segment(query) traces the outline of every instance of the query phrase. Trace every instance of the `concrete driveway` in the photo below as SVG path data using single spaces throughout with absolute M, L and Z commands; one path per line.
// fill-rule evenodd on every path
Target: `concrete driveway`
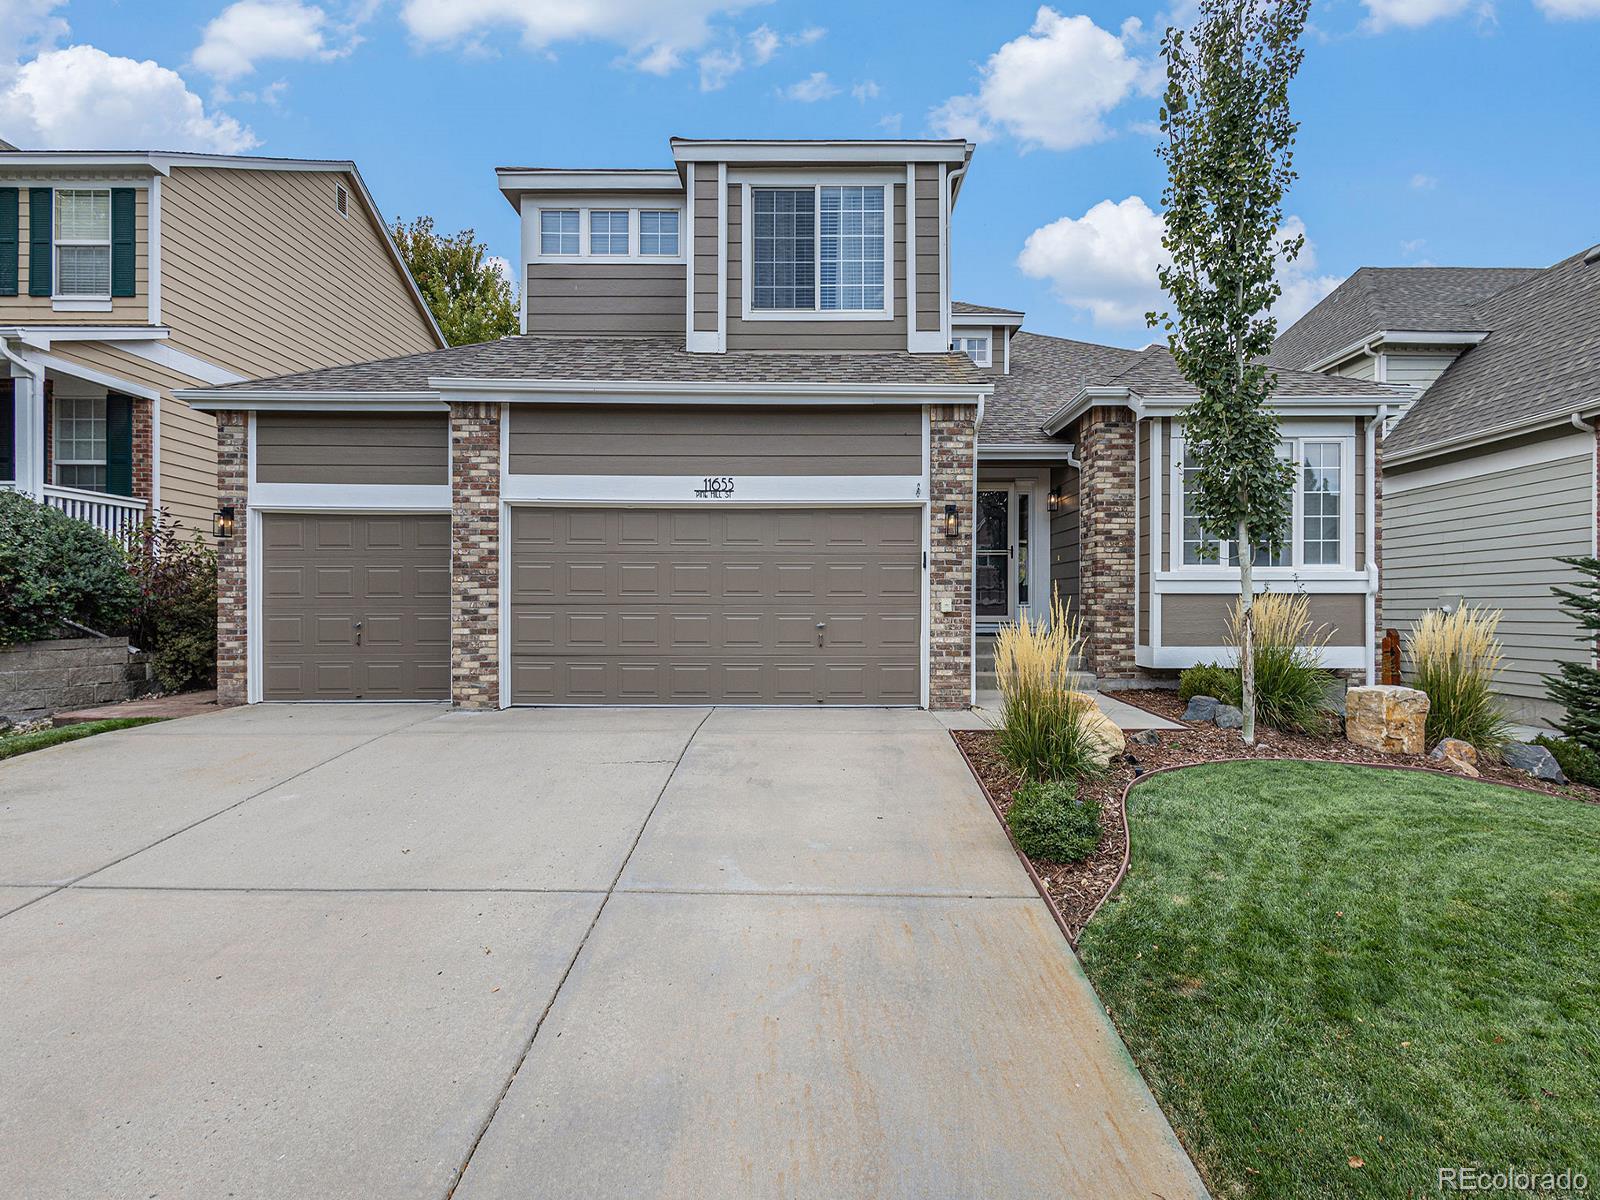
M 262 706 L 110 734 L 0 764 L 0 1196 L 30 1197 L 679 1197 L 1189 1197 L 1205 1193 L 939 722 L 925 713 L 865 710 L 525 710 L 465 716 L 429 706 Z

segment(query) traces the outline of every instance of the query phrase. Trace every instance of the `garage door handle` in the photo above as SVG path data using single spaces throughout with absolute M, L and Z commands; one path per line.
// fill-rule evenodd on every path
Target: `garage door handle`
M 816 624 L 817 636 L 817 643 L 820 648 L 824 645 L 824 633 L 826 626 L 826 622 L 820 622 Z
M 359 647 L 362 643 L 362 622 L 355 622 L 355 644 Z

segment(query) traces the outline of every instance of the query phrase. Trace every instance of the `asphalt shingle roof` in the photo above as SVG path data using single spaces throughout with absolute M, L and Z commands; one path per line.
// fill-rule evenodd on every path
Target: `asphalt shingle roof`
M 1475 308 L 1489 337 L 1460 355 L 1430 387 L 1386 440 L 1386 452 L 1397 453 L 1515 423 L 1565 414 L 1600 401 L 1600 261 L 1587 263 L 1582 252 L 1543 270 L 1528 273 L 1524 280 L 1481 301 Z
M 1288 369 L 1306 369 L 1359 340 L 1383 330 L 1434 332 L 1482 332 L 1485 328 L 1476 307 L 1494 295 L 1537 274 L 1538 268 L 1362 267 L 1278 338 L 1269 361 Z
M 976 315 L 1021 316 L 1024 314 L 1019 310 L 975 304 L 961 301 L 952 301 L 951 310 L 954 315 Z
M 903 351 L 830 353 L 822 352 L 731 352 L 723 354 L 688 353 L 680 337 L 626 338 L 565 338 L 517 335 L 495 341 L 231 384 L 206 390 L 219 399 L 230 392 L 268 390 L 355 393 L 427 392 L 430 378 L 487 378 L 595 383 L 903 383 L 909 385 L 985 385 L 994 381 L 990 373 L 975 368 L 964 353 L 914 354 Z

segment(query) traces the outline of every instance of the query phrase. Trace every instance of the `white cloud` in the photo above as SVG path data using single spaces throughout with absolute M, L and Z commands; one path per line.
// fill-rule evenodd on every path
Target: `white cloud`
M 235 153 L 259 144 L 250 130 L 225 113 L 210 111 L 177 73 L 154 62 L 112 56 L 93 46 L 77 45 L 45 52 L 15 70 L 0 88 L 0 128 L 12 142 L 27 148 L 150 148 Z
M 60 7 L 66 0 L 0 0 L 0 77 L 4 77 L 20 60 L 40 51 L 52 48 L 69 30 L 65 20 L 54 15 L 54 10 Z
M 528 49 L 541 50 L 563 42 L 594 40 L 622 45 L 633 67 L 662 75 L 680 66 L 685 53 L 701 49 L 711 38 L 709 18 L 739 12 L 759 0 L 561 0 L 404 0 L 400 17 L 410 33 L 425 45 L 483 47 L 492 31 L 506 27 L 519 32 L 523 43 Z
M 751 51 L 753 61 L 755 65 L 764 65 L 776 54 L 782 43 L 781 37 L 767 25 L 763 24 L 749 34 L 746 39 Z
M 1600 17 L 1600 0 L 1535 0 L 1536 6 L 1549 18 L 1574 20 Z
M 811 103 L 829 99 L 839 94 L 840 89 L 830 78 L 826 71 L 812 72 L 808 77 L 780 90 L 780 94 L 787 99 L 804 103 Z
M 697 59 L 700 75 L 700 91 L 707 92 L 723 89 L 734 75 L 747 68 L 765 66 L 785 47 L 807 46 L 813 44 L 826 34 L 826 30 L 819 27 L 809 27 L 795 34 L 783 35 L 764 24 L 740 38 L 730 33 L 727 41 L 704 52 Z
M 350 47 L 330 48 L 327 35 L 327 15 L 321 8 L 302 4 L 295 0 L 240 0 L 226 8 L 205 27 L 201 42 L 192 55 L 193 65 L 220 80 L 232 80 L 252 73 L 259 61 L 267 59 L 305 60 L 309 59 L 328 60 L 348 54 Z
M 1095 325 L 1117 328 L 1143 327 L 1145 313 L 1162 309 L 1167 301 L 1159 283 L 1158 270 L 1168 259 L 1162 245 L 1163 219 L 1136 195 L 1117 202 L 1102 200 L 1079 218 L 1064 217 L 1032 232 L 1016 262 L 1026 276 L 1047 281 L 1061 302 L 1089 313 Z M 1295 262 L 1278 264 L 1278 278 L 1283 293 L 1275 310 L 1283 329 L 1339 285 L 1339 277 L 1315 274 L 1315 249 L 1308 239 Z M 1279 233 L 1284 240 L 1306 233 L 1301 218 L 1290 216 Z
M 870 100 L 878 98 L 881 90 L 877 82 L 871 79 L 855 83 L 851 89 L 851 96 L 863 104 Z
M 1371 32 L 1381 32 L 1394 28 L 1419 28 L 1435 21 L 1458 16 L 1470 10 L 1478 12 L 1482 15 L 1492 15 L 1492 6 L 1480 0 L 1361 0 L 1369 14 L 1364 26 Z
M 1436 177 L 1421 172 L 1413 174 L 1408 185 L 1415 190 L 1430 190 L 1436 187 L 1438 182 Z
M 1086 15 L 1066 17 L 1050 7 L 1040 7 L 1028 33 L 1003 45 L 980 68 L 977 93 L 954 96 L 930 112 L 928 120 L 938 134 L 985 141 L 1006 133 L 1025 145 L 1064 150 L 1101 140 L 1110 135 L 1104 117 L 1135 92 L 1150 94 L 1160 87 L 1160 73 L 1154 65 L 1131 54 L 1129 48 L 1141 39 L 1141 25 L 1135 18 L 1124 22 L 1120 36 L 1099 27 Z
M 887 114 L 879 119 L 878 127 L 893 137 L 897 137 L 901 134 L 903 125 L 903 114 L 897 113 Z

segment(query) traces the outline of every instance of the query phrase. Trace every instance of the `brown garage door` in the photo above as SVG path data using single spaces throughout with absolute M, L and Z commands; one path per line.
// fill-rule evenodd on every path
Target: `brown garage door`
M 449 693 L 449 517 L 441 515 L 264 514 L 262 525 L 263 699 L 270 700 L 311 699 L 445 699 Z
M 512 509 L 511 591 L 512 698 L 516 703 L 729 704 L 919 704 L 920 694 L 921 515 L 914 509 L 567 509 L 529 507 Z

